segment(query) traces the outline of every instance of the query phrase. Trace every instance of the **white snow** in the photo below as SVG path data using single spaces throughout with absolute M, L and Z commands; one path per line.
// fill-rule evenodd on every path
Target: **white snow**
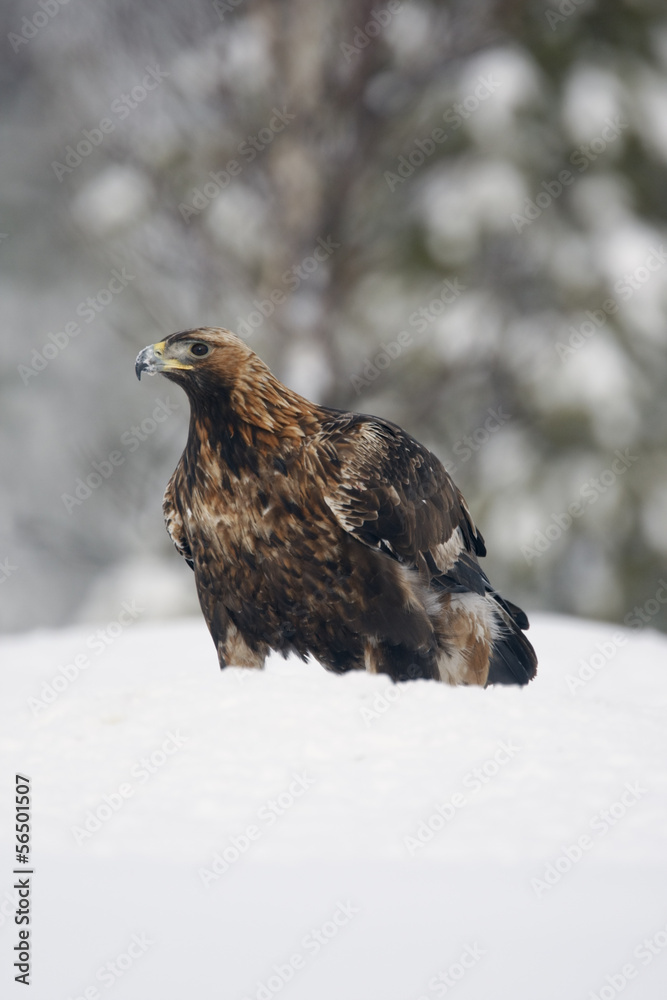
M 271 658 L 266 671 L 218 670 L 214 649 L 202 620 L 145 625 L 126 609 L 120 624 L 36 633 L 2 639 L 0 828 L 12 834 L 14 773 L 30 776 L 32 791 L 32 986 L 14 984 L 13 836 L 4 836 L 0 872 L 0 959 L 3 996 L 49 999 L 271 1000 L 421 1000 L 450 995 L 477 1000 L 610 1000 L 621 992 L 633 1000 L 662 1000 L 667 973 L 667 815 L 666 638 L 650 631 L 535 615 L 531 634 L 541 660 L 538 679 L 525 689 L 464 689 L 422 682 L 393 687 L 384 678 L 363 674 L 332 676 L 313 663 Z M 88 835 L 84 823 L 99 811 L 98 830 Z M 569 685 L 587 665 L 591 680 Z M 432 837 L 421 847 L 414 846 L 419 832 Z

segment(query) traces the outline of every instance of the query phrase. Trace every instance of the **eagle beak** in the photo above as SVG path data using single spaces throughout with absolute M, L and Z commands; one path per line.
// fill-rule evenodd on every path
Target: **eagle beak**
M 193 366 L 185 364 L 173 358 L 169 358 L 165 357 L 165 340 L 158 343 L 148 346 L 141 351 L 137 357 L 135 364 L 135 372 L 139 381 L 143 372 L 153 375 L 159 372 L 168 372 L 174 370 L 191 370 Z
M 136 359 L 135 366 L 135 373 L 140 381 L 141 375 L 144 371 L 151 375 L 156 374 L 159 370 L 160 357 L 156 350 L 157 345 L 151 345 L 144 348 L 139 354 Z

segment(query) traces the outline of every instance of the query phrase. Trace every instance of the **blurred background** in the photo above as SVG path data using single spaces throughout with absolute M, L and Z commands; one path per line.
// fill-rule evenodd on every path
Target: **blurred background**
M 164 379 L 135 380 L 133 365 L 139 349 L 178 330 L 213 324 L 240 332 L 283 381 L 318 402 L 380 414 L 402 425 L 441 456 L 468 501 L 490 549 L 485 568 L 500 591 L 523 606 L 667 628 L 667 217 L 667 10 L 659 0 L 474 0 L 198 0 L 185 4 L 172 0 L 27 0 L 0 8 L 2 108 L 0 238 L 3 345 L 0 446 L 0 627 L 9 631 L 115 618 L 124 602 L 136 601 L 144 618 L 196 612 L 195 582 L 166 535 L 161 518 L 161 495 L 186 440 L 186 397 Z

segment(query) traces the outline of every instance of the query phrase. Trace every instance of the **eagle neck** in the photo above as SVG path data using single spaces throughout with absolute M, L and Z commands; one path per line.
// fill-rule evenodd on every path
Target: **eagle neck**
M 216 460 L 236 477 L 258 473 L 263 458 L 274 460 L 299 448 L 307 435 L 319 426 L 316 407 L 284 386 L 269 372 L 270 382 L 265 378 L 252 386 L 237 382 L 232 388 L 190 397 L 191 408 L 188 441 L 184 458 L 191 475 L 210 459 Z

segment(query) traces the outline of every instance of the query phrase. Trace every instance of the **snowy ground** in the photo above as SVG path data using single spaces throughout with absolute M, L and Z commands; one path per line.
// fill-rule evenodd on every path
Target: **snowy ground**
M 3 996 L 48 1000 L 186 1000 L 423 1000 L 452 995 L 458 1000 L 610 1000 L 620 993 L 634 1000 L 663 1000 L 667 981 L 667 640 L 648 629 L 631 632 L 604 625 L 536 616 L 531 634 L 541 660 L 538 679 L 526 689 L 454 689 L 422 681 L 396 688 L 372 675 L 330 676 L 318 666 L 275 658 L 264 672 L 218 671 L 212 644 L 202 620 L 144 626 L 125 611 L 123 625 L 16 636 L 1 641 L 2 672 L 0 816 L 3 832 L 13 828 L 14 774 L 30 776 L 33 800 L 31 925 L 32 987 L 14 984 L 12 962 L 19 929 L 14 922 L 12 838 L 4 835 L 0 873 L 0 980 Z

